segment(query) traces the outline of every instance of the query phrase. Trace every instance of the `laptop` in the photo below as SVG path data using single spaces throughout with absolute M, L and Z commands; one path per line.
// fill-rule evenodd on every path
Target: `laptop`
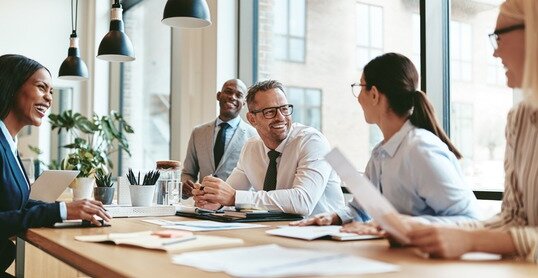
M 50 203 L 56 201 L 64 191 L 67 187 L 77 176 L 80 172 L 79 171 L 63 170 L 47 170 L 43 172 L 31 186 L 30 199 L 42 201 Z

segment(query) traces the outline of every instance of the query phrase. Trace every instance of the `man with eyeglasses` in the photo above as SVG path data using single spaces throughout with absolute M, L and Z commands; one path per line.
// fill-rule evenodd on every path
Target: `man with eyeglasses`
M 340 180 L 330 166 L 322 157 L 331 149 L 327 140 L 317 129 L 297 123 L 292 123 L 293 105 L 288 103 L 281 83 L 273 80 L 268 80 L 257 83 L 250 88 L 246 97 L 248 108 L 247 119 L 255 128 L 260 136 L 249 139 L 242 150 L 238 164 L 226 182 L 218 177 L 204 177 L 201 187 L 193 189 L 194 198 L 197 206 L 209 209 L 217 209 L 222 206 L 245 205 L 298 214 L 306 216 L 317 213 L 334 211 L 345 206 L 344 199 L 340 186 Z
M 181 176 L 181 180 L 183 184 L 183 196 L 188 197 L 192 195 L 191 193 L 194 183 L 206 176 L 213 175 L 226 179 L 230 174 L 236 165 L 242 148 L 245 142 L 251 137 L 256 136 L 256 131 L 238 116 L 245 103 L 245 97 L 247 89 L 244 83 L 238 79 L 231 79 L 224 83 L 221 90 L 216 94 L 216 98 L 219 104 L 219 116 L 215 120 L 196 127 L 191 134 Z

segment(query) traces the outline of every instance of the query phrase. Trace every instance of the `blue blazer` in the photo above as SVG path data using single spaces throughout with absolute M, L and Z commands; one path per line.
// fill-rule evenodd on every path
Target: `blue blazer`
M 20 160 L 19 156 L 14 157 L 7 140 L 2 132 L 0 132 L 0 240 L 6 239 L 24 231 L 29 228 L 34 227 L 52 226 L 56 222 L 61 222 L 59 203 L 46 203 L 39 201 L 29 200 L 28 180 L 25 173 L 21 171 L 17 163 L 16 159 Z

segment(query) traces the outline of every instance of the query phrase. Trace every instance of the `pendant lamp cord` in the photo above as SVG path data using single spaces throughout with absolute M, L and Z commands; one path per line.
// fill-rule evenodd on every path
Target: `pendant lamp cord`
M 76 34 L 78 19 L 78 0 L 71 0 L 71 20 L 72 30 L 73 34 Z M 73 10 L 73 2 L 76 1 L 75 8 L 75 10 Z

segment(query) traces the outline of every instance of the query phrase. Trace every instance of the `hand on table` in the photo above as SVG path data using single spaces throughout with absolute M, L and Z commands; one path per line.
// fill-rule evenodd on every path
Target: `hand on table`
M 339 224 L 341 221 L 339 217 L 336 213 L 321 213 L 306 219 L 290 222 L 289 225 L 292 226 L 308 226 L 312 225 L 325 226 L 330 225 Z
M 84 200 L 79 200 L 68 203 L 66 203 L 67 213 L 67 220 L 78 219 L 86 220 L 97 226 L 101 226 L 101 223 L 96 219 L 96 215 L 101 218 L 106 222 L 109 222 L 112 217 L 108 214 L 104 208 L 102 203 L 99 201 L 83 199 Z

